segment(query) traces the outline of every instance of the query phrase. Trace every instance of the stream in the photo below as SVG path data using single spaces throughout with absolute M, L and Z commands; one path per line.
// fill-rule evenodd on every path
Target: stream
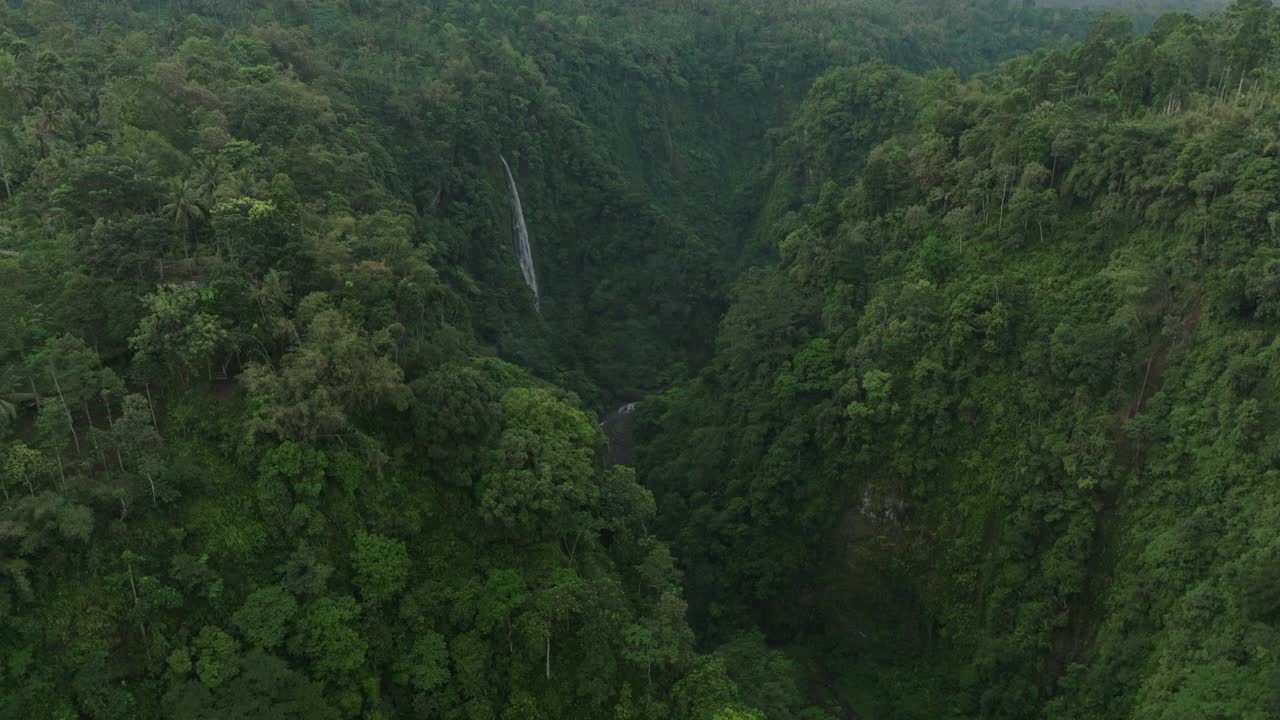
M 637 400 L 617 405 L 606 415 L 600 424 L 608 442 L 608 457 L 610 464 L 618 465 L 634 466 L 634 452 L 635 448 L 634 431 L 634 413 L 637 406 Z

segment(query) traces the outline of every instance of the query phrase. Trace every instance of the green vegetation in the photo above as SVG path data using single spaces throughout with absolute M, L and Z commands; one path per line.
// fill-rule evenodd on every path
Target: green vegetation
M 1140 37 L 1127 17 L 988 0 L 661 1 L 61 2 L 26 0 L 0 6 L 0 718 L 137 718 L 821 720 L 825 718 L 1269 718 L 1280 705 L 1280 599 L 1274 347 L 1280 203 L 1280 12 L 1262 0 L 1240 0 L 1216 15 L 1164 14 Z M 543 296 L 537 312 L 512 252 L 502 155 L 519 185 Z M 637 409 L 638 466 L 611 466 L 599 418 L 612 405 L 650 393 Z
M 716 357 L 699 376 L 640 406 L 644 442 L 637 473 L 655 493 L 661 524 L 684 568 L 695 627 L 715 639 L 758 624 L 835 677 L 869 717 L 936 718 L 1263 718 L 1280 706 L 1280 628 L 1271 590 L 1276 578 L 1275 351 L 1271 283 L 1280 200 L 1276 89 L 1280 13 L 1265 2 L 1241 2 L 1210 20 L 1165 15 L 1140 39 L 1121 17 L 1100 18 L 1082 45 L 1039 51 L 968 84 L 943 70 L 919 76 L 878 65 L 833 70 L 817 82 L 778 146 L 773 203 L 779 217 L 767 231 L 779 260 L 742 276 L 719 331 Z

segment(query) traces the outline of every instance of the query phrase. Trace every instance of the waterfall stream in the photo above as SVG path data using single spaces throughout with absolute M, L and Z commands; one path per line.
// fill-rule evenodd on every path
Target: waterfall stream
M 633 466 L 634 462 L 634 413 L 638 402 L 628 402 L 615 408 L 605 416 L 600 425 L 608 443 L 608 456 L 610 464 Z
M 540 298 L 538 284 L 526 226 L 519 196 L 515 181 L 510 168 L 505 158 L 500 155 L 506 173 L 511 200 L 513 241 L 515 251 L 518 257 L 521 271 L 526 283 L 533 293 L 535 300 L 535 312 L 540 310 Z

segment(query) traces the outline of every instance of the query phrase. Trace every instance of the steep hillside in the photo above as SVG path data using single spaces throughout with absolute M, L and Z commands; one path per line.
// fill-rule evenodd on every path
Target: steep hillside
M 1038 51 L 968 83 L 945 71 L 917 75 L 875 63 L 834 70 L 820 78 L 777 144 L 773 219 L 764 237 L 776 243 L 778 259 L 739 278 L 717 337 L 715 357 L 702 373 L 639 406 L 639 477 L 656 493 L 660 526 L 683 565 L 695 629 L 714 639 L 758 625 L 866 718 L 1270 717 L 1280 705 L 1275 575 L 1277 502 L 1274 273 L 1280 201 L 1279 15 L 1269 2 L 1241 2 L 1208 19 L 1169 14 L 1141 38 L 1118 16 L 1099 19 L 1082 45 Z
M 754 245 L 762 197 L 774 194 L 767 128 L 784 124 L 813 79 L 831 66 L 880 58 L 919 70 L 946 64 L 968 72 L 1076 32 L 1081 15 L 988 3 L 591 2 L 31 2 L 0 7 L 0 683 L 0 716 L 68 718 L 670 718 L 680 720 L 825 716 L 799 667 L 757 633 L 743 632 L 713 653 L 698 644 L 686 619 L 682 572 L 655 528 L 655 500 L 630 469 L 611 466 L 596 416 L 611 400 L 669 384 L 706 359 L 738 259 Z M 505 158 L 514 172 L 543 293 L 539 313 L 513 253 Z

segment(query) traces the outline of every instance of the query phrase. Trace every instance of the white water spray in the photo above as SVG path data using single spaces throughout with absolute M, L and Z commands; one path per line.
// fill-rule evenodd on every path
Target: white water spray
M 511 199 L 513 242 L 524 280 L 533 293 L 535 300 L 535 312 L 540 310 L 540 298 L 538 284 L 526 226 L 519 196 L 515 181 L 510 168 L 505 158 L 500 156 L 506 172 Z

